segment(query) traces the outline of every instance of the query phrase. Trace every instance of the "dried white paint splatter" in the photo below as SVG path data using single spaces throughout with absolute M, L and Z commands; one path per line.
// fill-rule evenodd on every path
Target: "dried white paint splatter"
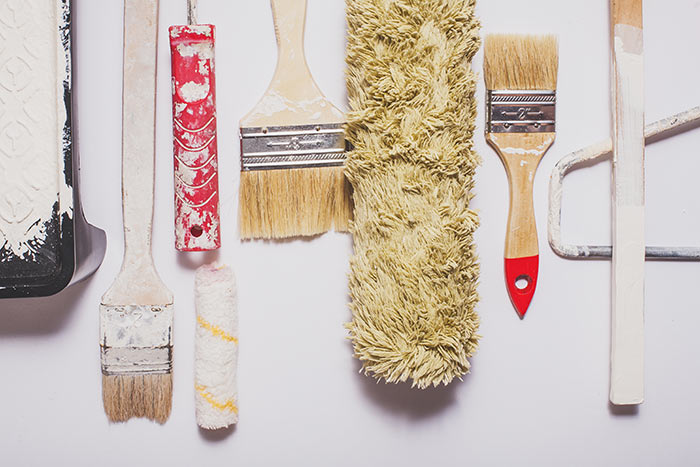
M 61 38 L 59 25 L 65 15 L 67 6 L 50 0 L 34 0 L 12 4 L 15 12 L 0 22 L 0 35 L 5 39 L 0 61 L 0 99 L 4 111 L 0 115 L 0 224 L 0 240 L 4 249 L 20 259 L 32 260 L 38 248 L 45 243 L 56 203 L 60 204 L 58 213 L 72 215 L 72 189 L 66 185 L 63 174 L 65 145 L 70 144 L 63 134 L 67 115 L 63 98 L 63 85 L 70 80 L 69 62 Z

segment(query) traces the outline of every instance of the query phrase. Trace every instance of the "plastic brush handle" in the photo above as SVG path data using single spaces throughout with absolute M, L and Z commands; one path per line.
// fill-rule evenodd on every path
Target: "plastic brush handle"
M 185 26 L 173 26 L 169 29 L 172 58 L 174 157 L 175 213 L 175 233 L 176 249 L 183 251 L 205 251 L 220 248 L 220 222 L 219 211 L 217 137 L 214 54 L 215 46 L 215 29 L 213 25 L 189 25 Z
M 538 276 L 539 256 L 538 241 L 533 202 L 533 183 L 536 170 L 543 156 L 555 139 L 555 133 L 487 133 L 487 140 L 499 155 L 506 169 L 510 188 L 510 204 L 506 235 L 504 269 L 507 288 L 510 298 L 520 317 L 524 317 L 535 292 Z

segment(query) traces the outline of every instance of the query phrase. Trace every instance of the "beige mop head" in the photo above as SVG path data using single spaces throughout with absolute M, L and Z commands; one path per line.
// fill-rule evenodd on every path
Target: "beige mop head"
M 346 136 L 355 147 L 348 157 L 346 173 L 354 189 L 354 221 L 351 227 L 354 243 L 350 280 L 352 322 L 348 324 L 356 356 L 363 362 L 365 372 L 391 383 L 409 381 L 418 388 L 446 384 L 470 371 L 469 359 L 478 345 L 477 284 L 479 269 L 472 237 L 478 225 L 478 215 L 468 208 L 479 158 L 473 147 L 476 77 L 469 65 L 480 44 L 479 23 L 474 14 L 475 0 L 347 0 L 348 31 L 347 80 L 350 108 Z

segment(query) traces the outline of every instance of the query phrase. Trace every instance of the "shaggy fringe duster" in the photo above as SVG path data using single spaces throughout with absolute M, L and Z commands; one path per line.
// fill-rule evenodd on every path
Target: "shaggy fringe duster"
M 348 34 L 347 59 L 347 84 L 350 108 L 346 136 L 355 147 L 348 157 L 346 174 L 354 189 L 354 220 L 351 225 L 355 253 L 351 261 L 350 285 L 352 320 L 348 326 L 356 357 L 362 361 L 365 373 L 390 383 L 410 381 L 420 389 L 449 383 L 470 371 L 470 358 L 478 346 L 477 284 L 479 271 L 473 238 L 479 215 L 468 207 L 476 168 L 480 160 L 473 147 L 476 77 L 469 64 L 480 46 L 479 23 L 474 14 L 475 0 L 347 0 Z

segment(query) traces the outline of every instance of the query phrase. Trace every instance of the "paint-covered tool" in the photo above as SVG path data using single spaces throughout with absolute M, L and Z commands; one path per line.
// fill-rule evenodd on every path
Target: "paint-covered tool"
M 321 234 L 333 228 L 337 231 L 347 231 L 351 214 L 350 187 L 344 175 L 346 145 L 343 128 L 345 117 L 320 91 L 309 70 L 304 53 L 304 32 L 307 0 L 271 0 L 278 46 L 278 62 L 272 81 L 261 100 L 240 122 L 241 150 L 241 171 L 239 210 L 241 238 L 278 238 Z
M 171 47 L 174 150 L 175 226 L 175 247 L 182 251 L 202 251 L 218 249 L 221 245 L 220 234 L 216 101 L 214 56 L 215 52 L 215 26 L 206 24 L 197 24 L 196 13 L 196 0 L 188 0 L 188 26 L 171 26 L 169 30 Z
M 610 402 L 617 405 L 635 405 L 643 402 L 644 320 L 645 204 L 644 181 L 644 117 L 642 0 L 611 0 L 613 81 L 612 85 L 613 103 L 613 252 L 611 356 Z
M 487 107 L 486 140 L 496 150 L 506 169 L 510 187 L 510 204 L 506 236 L 504 267 L 508 293 L 520 317 L 524 317 L 535 293 L 539 267 L 539 252 L 533 202 L 533 186 L 536 170 L 543 156 L 555 140 L 555 113 L 558 64 L 558 50 L 556 38 L 552 36 L 488 35 L 485 42 L 484 73 L 487 90 Z
M 549 198 L 548 233 L 549 243 L 554 252 L 563 258 L 572 259 L 611 259 L 613 249 L 611 245 L 577 245 L 565 243 L 562 238 L 562 228 L 561 217 L 563 189 L 563 181 L 567 174 L 574 170 L 609 160 L 613 150 L 612 140 L 609 139 L 574 152 L 562 158 L 555 166 L 550 176 Z M 646 144 L 668 138 L 681 132 L 700 127 L 700 106 L 688 110 L 647 125 L 645 129 L 645 136 Z M 700 247 L 668 246 L 646 246 L 645 251 L 645 259 L 662 260 L 700 261 Z
M 480 48 L 480 24 L 474 0 L 411 1 L 388 3 L 384 0 L 349 0 L 346 5 L 348 32 L 346 83 L 350 110 L 345 134 L 354 147 L 348 154 L 346 173 L 354 188 L 353 255 L 350 261 L 349 292 L 352 320 L 347 325 L 356 358 L 362 362 L 362 371 L 388 383 L 407 382 L 420 389 L 450 384 L 471 371 L 471 357 L 477 352 L 480 339 L 478 306 L 480 266 L 474 240 L 480 217 L 470 204 L 475 188 L 475 173 L 480 160 L 474 145 L 477 77 L 471 63 Z
M 125 246 L 122 267 L 114 283 L 102 298 L 100 308 L 100 338 L 104 407 L 110 421 L 125 421 L 133 417 L 145 417 L 164 423 L 170 415 L 172 395 L 172 357 L 173 295 L 162 282 L 155 268 L 151 253 L 151 235 L 153 212 L 155 161 L 155 107 L 158 16 L 158 0 L 125 0 L 124 19 L 123 129 L 122 154 L 122 180 L 124 239 Z
M 71 0 L 45 1 L 32 2 L 10 2 L 0 6 L 0 116 L 0 298 L 32 297 L 52 295 L 93 273 L 101 264 L 106 248 L 105 232 L 90 225 L 84 218 L 79 195 L 79 165 L 74 133 L 76 122 L 72 107 L 72 51 Z

